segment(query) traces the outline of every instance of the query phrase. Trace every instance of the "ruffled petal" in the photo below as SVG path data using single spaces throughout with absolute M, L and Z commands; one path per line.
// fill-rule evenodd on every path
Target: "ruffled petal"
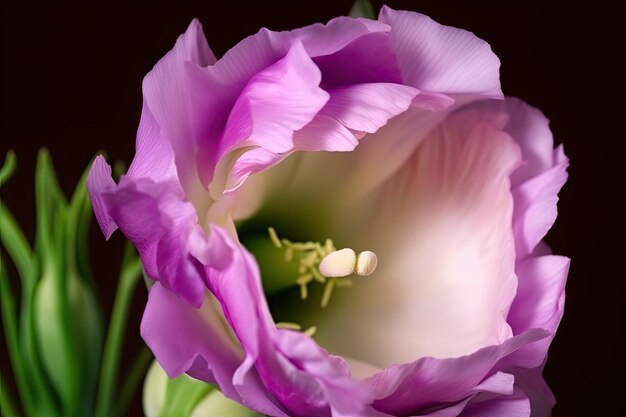
M 195 157 L 196 149 L 193 139 L 190 121 L 190 112 L 189 93 L 185 73 L 185 66 L 188 61 L 201 66 L 212 65 L 217 61 L 211 51 L 203 34 L 201 25 L 198 20 L 194 19 L 184 34 L 180 36 L 172 50 L 165 55 L 145 77 L 143 83 L 144 106 L 150 111 L 164 136 L 169 142 L 174 150 L 176 165 L 181 184 L 189 198 L 199 188 L 199 184 L 196 171 Z
M 537 176 L 524 182 L 512 190 L 515 203 L 514 227 L 516 238 L 516 246 L 519 259 L 524 259 L 524 257 L 530 255 L 552 226 L 557 216 L 558 193 L 566 181 L 568 161 L 564 159 L 553 167 Z M 557 152 L 563 151 L 557 148 Z
M 419 94 L 419 90 L 412 87 L 399 84 L 385 83 L 369 83 L 339 87 L 329 90 L 331 97 L 328 103 L 320 113 L 335 119 L 347 128 L 360 132 L 373 133 L 386 124 L 388 120 L 407 110 L 415 97 Z
M 207 370 L 201 375 L 202 379 L 210 383 L 217 383 L 227 396 L 237 399 L 238 395 L 232 384 L 232 375 L 242 360 L 241 346 L 226 332 L 220 313 L 215 309 L 219 307 L 209 296 L 198 310 L 157 282 L 151 287 L 141 326 L 141 334 L 162 367 L 171 378 L 175 377 L 189 370 L 193 364 L 201 360 Z
M 442 408 L 467 398 L 490 374 L 499 361 L 527 344 L 549 337 L 549 333 L 540 329 L 534 329 L 509 339 L 500 345 L 487 347 L 467 356 L 447 359 L 423 358 L 410 364 L 391 366 L 367 380 L 378 389 L 380 399 L 375 402 L 374 406 L 379 410 L 392 415 L 407 415 L 438 406 Z
M 370 83 L 368 84 L 357 84 L 341 87 L 337 87 L 330 90 L 330 100 L 313 121 L 297 132 L 294 138 L 295 150 L 314 152 L 321 151 L 345 152 L 354 150 L 358 143 L 358 139 L 365 133 L 373 133 L 383 126 L 392 118 L 406 111 L 419 91 L 411 87 L 398 84 L 386 83 Z
M 132 241 L 139 251 L 146 272 L 152 279 L 160 281 L 166 288 L 171 289 L 197 307 L 202 304 L 206 290 L 202 277 L 202 271 L 198 263 L 190 254 L 190 236 L 193 230 L 198 227 L 195 209 L 191 203 L 182 201 L 176 192 L 172 191 L 168 183 L 155 183 L 149 180 L 135 180 L 124 176 L 117 188 L 101 194 L 101 199 L 107 203 L 109 217 L 116 223 L 127 238 Z
M 517 389 L 510 395 L 501 395 L 494 398 L 490 395 L 477 396 L 458 417 L 492 417 L 496 416 L 519 417 L 529 417 L 531 414 L 531 408 L 529 399 L 522 390 Z
M 568 160 L 561 146 L 554 148 L 554 143 L 548 120 L 539 110 L 530 106 L 519 99 L 507 97 L 504 101 L 487 100 L 475 103 L 471 106 L 474 118 L 491 119 L 500 119 L 503 130 L 513 137 L 522 152 L 522 163 L 511 175 L 511 187 L 515 205 L 513 225 L 515 233 L 517 257 L 520 261 L 532 253 L 556 220 L 557 211 L 558 192 L 567 180 Z
M 499 79 L 499 71 L 500 61 L 491 50 L 488 44 L 471 33 L 461 29 L 441 25 L 424 15 L 407 11 L 396 11 L 385 6 L 381 9 L 379 20 L 391 26 L 392 41 L 403 76 L 404 83 L 425 91 L 450 94 L 467 94 L 488 97 L 502 97 Z
M 525 392 L 530 401 L 531 413 L 532 417 L 551 417 L 553 408 L 556 402 L 555 398 L 546 382 L 542 376 L 543 366 L 532 369 L 515 368 L 515 386 Z
M 539 257 L 530 257 L 519 263 L 517 267 L 517 274 L 519 278 L 518 291 L 510 311 L 508 321 L 516 335 L 532 328 L 541 328 L 555 334 L 563 313 L 565 297 L 565 288 L 570 262 L 569 258 L 548 255 Z M 528 346 L 522 349 L 509 359 L 514 365 L 529 368 L 535 368 L 542 364 L 546 356 L 551 339 L 547 339 Z
M 233 260 L 230 266 L 223 269 L 207 267 L 207 285 L 222 305 L 225 317 L 240 341 L 246 357 L 234 374 L 233 382 L 241 397 L 243 403 L 261 412 L 271 415 L 284 415 L 283 406 L 288 415 L 327 416 L 330 409 L 334 416 L 350 416 L 383 417 L 369 405 L 373 400 L 375 391 L 364 382 L 351 379 L 347 364 L 340 358 L 330 356 L 308 337 L 301 333 L 276 328 L 268 309 L 262 290 L 259 274 L 255 261 L 239 244 L 235 242 L 222 230 L 213 226 L 210 239 L 233 250 Z M 259 392 L 248 382 L 256 377 L 256 371 L 267 388 L 267 392 Z M 259 399 L 269 396 L 279 402 L 281 408 L 267 409 L 267 403 L 258 403 Z
M 87 178 L 87 188 L 88 192 L 96 219 L 107 240 L 117 228 L 117 225 L 108 212 L 105 201 L 102 197 L 103 193 L 113 190 L 117 186 L 112 177 L 112 172 L 111 168 L 106 162 L 103 156 L 99 155 L 94 161 Z

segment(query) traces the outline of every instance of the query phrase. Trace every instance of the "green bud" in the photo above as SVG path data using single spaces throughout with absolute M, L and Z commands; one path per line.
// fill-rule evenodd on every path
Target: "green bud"
M 254 417 L 260 415 L 238 403 L 225 397 L 218 389 L 211 385 L 194 379 L 184 374 L 171 380 L 155 360 L 146 375 L 143 393 L 143 405 L 145 417 L 221 417 L 225 416 L 232 417 Z
M 90 404 L 86 399 L 94 396 L 102 343 L 102 328 L 95 296 L 91 288 L 74 274 L 63 279 L 48 271 L 40 280 L 35 293 L 34 306 L 34 317 L 35 335 L 41 361 L 53 387 L 60 397 L 65 409 L 84 409 Z M 58 284 L 62 279 L 64 286 Z

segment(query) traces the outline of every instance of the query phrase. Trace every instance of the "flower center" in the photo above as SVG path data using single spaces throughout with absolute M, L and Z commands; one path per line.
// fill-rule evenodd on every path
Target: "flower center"
M 312 241 L 304 242 L 293 242 L 287 239 L 280 239 L 274 228 L 270 226 L 268 230 L 270 238 L 275 247 L 285 251 L 284 258 L 286 262 L 297 262 L 299 275 L 294 281 L 300 286 L 300 299 L 305 300 L 309 297 L 308 284 L 316 282 L 324 285 L 320 305 L 323 309 L 328 305 L 335 287 L 350 287 L 353 283 L 350 277 L 352 274 L 367 276 L 373 273 L 377 265 L 377 257 L 372 251 L 363 251 L 357 256 L 353 249 L 345 248 L 337 251 L 332 239 L 326 239 L 324 244 Z

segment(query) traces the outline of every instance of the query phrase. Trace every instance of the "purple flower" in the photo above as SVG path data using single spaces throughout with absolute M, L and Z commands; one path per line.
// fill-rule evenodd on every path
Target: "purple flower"
M 540 112 L 516 99 L 503 99 L 499 82 L 499 62 L 486 43 L 467 31 L 440 25 L 420 14 L 383 8 L 378 21 L 343 17 L 289 32 L 259 31 L 216 60 L 195 21 L 143 81 L 144 104 L 133 163 L 117 185 L 103 157 L 98 157 L 87 182 L 97 219 L 107 238 L 118 226 L 140 251 L 146 273 L 154 280 L 140 331 L 163 368 L 171 377 L 184 373 L 219 386 L 225 395 L 257 411 L 272 416 L 521 416 L 549 414 L 554 400 L 540 375 L 548 348 L 562 315 L 568 259 L 552 255 L 542 239 L 556 218 L 557 192 L 566 180 L 567 159 L 560 147 L 554 149 L 548 122 Z M 321 289 L 306 272 L 320 263 L 316 256 L 302 263 L 288 286 L 282 252 L 254 233 L 275 226 L 281 236 L 324 242 L 377 253 L 378 267 L 370 277 L 320 279 L 329 284 L 353 283 L 352 288 L 337 288 L 326 308 L 319 308 Z M 315 326 L 315 336 L 276 324 L 274 318 Z

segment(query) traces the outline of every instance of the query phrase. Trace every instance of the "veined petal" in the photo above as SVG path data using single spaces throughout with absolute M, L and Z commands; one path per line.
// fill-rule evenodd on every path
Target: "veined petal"
M 337 87 L 330 90 L 330 100 L 313 121 L 297 132 L 294 138 L 295 149 L 303 151 L 327 151 L 342 152 L 354 150 L 358 143 L 358 139 L 365 133 L 373 133 L 386 124 L 390 119 L 407 110 L 419 91 L 411 87 L 392 83 L 369 83 Z
M 318 87 L 321 77 L 319 70 L 307 55 L 301 43 L 295 43 L 286 56 L 253 76 L 235 102 L 218 142 L 206 141 L 200 144 L 199 157 L 202 161 L 200 175 L 207 186 L 211 181 L 219 160 L 226 154 L 239 147 L 260 146 L 277 154 L 287 152 L 293 148 L 293 133 L 311 121 L 328 99 L 328 94 Z M 196 82 L 205 84 L 205 88 L 209 86 L 207 78 L 201 79 L 202 74 L 197 73 Z M 207 106 L 197 105 L 195 111 L 200 112 Z M 206 117 L 201 113 L 197 113 L 196 118 Z M 216 198 L 217 191 L 211 192 Z
M 320 114 L 332 117 L 338 121 L 344 126 L 352 130 L 369 133 L 373 133 L 386 124 L 388 120 L 408 109 L 413 100 L 419 93 L 417 89 L 399 84 L 387 83 L 369 83 L 339 87 L 329 90 L 331 98 Z
M 87 178 L 87 187 L 90 198 L 96 219 L 107 240 L 117 228 L 117 225 L 108 212 L 105 202 L 102 197 L 103 193 L 113 190 L 117 186 L 112 177 L 112 171 L 110 165 L 108 165 L 102 155 L 98 155 L 94 161 Z
M 185 62 L 192 62 L 200 66 L 213 65 L 216 60 L 207 43 L 202 31 L 200 22 L 194 19 L 184 34 L 180 36 L 172 50 L 165 55 L 145 77 L 143 83 L 144 106 L 147 107 L 174 150 L 176 165 L 181 184 L 190 199 L 194 190 L 198 189 L 198 182 L 195 161 L 196 146 L 193 142 L 190 120 L 190 108 L 188 87 L 185 78 Z
M 420 356 L 452 357 L 470 353 L 484 346 L 501 343 L 512 335 L 506 319 L 516 288 L 514 239 L 511 228 L 513 203 L 510 193 L 509 174 L 520 164 L 519 148 L 508 135 L 487 124 L 477 124 L 467 131 L 452 117 L 429 135 L 402 169 L 375 192 L 346 211 L 346 217 L 338 218 L 334 229 L 347 247 L 371 250 L 378 254 L 379 264 L 375 275 L 355 282 L 351 290 L 339 294 L 317 320 L 318 330 L 316 339 L 331 352 L 348 356 L 379 366 L 409 362 Z
M 510 310 L 508 320 L 515 334 L 521 333 L 532 328 L 541 328 L 555 334 L 563 313 L 565 297 L 565 287 L 570 261 L 567 257 L 547 255 L 538 257 L 530 257 L 520 262 L 517 266 L 517 274 L 519 278 L 518 292 Z M 551 338 L 525 347 L 508 359 L 513 365 L 526 368 L 536 368 L 542 364 L 546 356 Z
M 256 378 L 256 372 L 269 391 L 264 394 L 272 396 L 287 410 L 296 415 L 327 417 L 329 408 L 337 416 L 353 416 L 384 417 L 370 406 L 375 394 L 374 390 L 365 383 L 350 378 L 349 368 L 341 358 L 330 356 L 308 337 L 301 333 L 276 328 L 269 311 L 262 291 L 258 269 L 254 260 L 243 248 L 219 228 L 211 228 L 212 239 L 233 250 L 233 262 L 229 267 L 219 270 L 207 266 L 207 284 L 222 305 L 225 317 L 240 341 L 245 353 L 245 359 L 234 374 L 233 383 L 241 396 L 243 403 L 261 412 L 275 416 L 287 415 L 278 408 L 272 409 L 265 403 L 257 403 L 260 397 L 265 399 L 262 392 L 255 391 L 255 385 L 248 383 Z
M 135 156 L 125 176 L 135 179 L 143 178 L 148 179 L 156 183 L 161 183 L 166 182 L 170 184 L 173 190 L 181 190 L 176 192 L 183 198 L 184 193 L 180 185 L 175 162 L 175 155 L 171 144 L 163 134 L 160 126 L 144 100 L 139 127 L 137 133 L 135 149 Z
M 496 416 L 519 417 L 529 417 L 531 414 L 531 408 L 529 399 L 525 393 L 520 389 L 516 389 L 511 395 L 502 395 L 495 398 L 489 395 L 485 395 L 486 399 L 482 399 L 478 395 L 458 417 L 491 417 Z
M 175 377 L 189 370 L 196 361 L 202 359 L 208 371 L 201 377 L 209 383 L 218 383 L 227 396 L 238 398 L 237 392 L 233 388 L 231 380 L 233 373 L 241 361 L 241 348 L 226 331 L 219 312 L 215 310 L 219 305 L 207 297 L 199 310 L 195 308 L 172 292 L 163 287 L 159 282 L 151 287 L 148 300 L 141 325 L 141 334 L 159 363 L 171 378 Z
M 164 286 L 176 292 L 198 308 L 202 304 L 206 290 L 202 281 L 200 264 L 190 255 L 190 236 L 193 230 L 198 227 L 195 209 L 192 204 L 181 200 L 177 192 L 167 183 L 155 183 L 147 179 L 137 180 L 124 176 L 117 187 L 99 195 L 105 203 L 108 215 L 117 224 L 128 239 L 132 241 L 139 251 L 146 272 L 151 278 L 162 282 Z
M 531 408 L 533 417 L 551 417 L 553 408 L 556 402 L 555 398 L 546 382 L 542 376 L 543 366 L 532 369 L 517 368 L 515 371 L 515 385 L 525 392 L 530 401 Z
M 561 146 L 554 148 L 554 143 L 548 120 L 539 110 L 530 106 L 519 99 L 507 97 L 504 101 L 485 100 L 473 103 L 469 112 L 475 120 L 491 120 L 500 119 L 503 130 L 512 136 L 522 151 L 522 164 L 511 174 L 511 185 L 514 201 L 514 226 L 517 256 L 520 261 L 532 253 L 555 221 L 557 214 L 558 193 L 567 179 L 568 160 Z
M 514 226 L 518 256 L 521 259 L 531 254 L 553 224 L 557 216 L 557 210 L 558 192 L 566 181 L 568 176 L 566 171 L 568 164 L 567 159 L 548 170 L 533 178 L 528 180 L 514 188 L 512 192 L 515 200 L 515 207 Z M 563 150 L 557 149 L 558 152 Z
M 381 9 L 379 20 L 391 26 L 392 40 L 403 76 L 404 83 L 425 91 L 450 94 L 461 94 L 480 95 L 486 97 L 502 97 L 499 79 L 499 70 L 500 62 L 487 43 L 466 30 L 441 25 L 424 15 L 407 11 L 396 11 L 385 6 Z
M 481 382 L 486 381 L 499 361 L 527 344 L 549 337 L 549 333 L 540 329 L 534 329 L 509 339 L 500 345 L 487 347 L 469 355 L 456 358 L 440 359 L 428 357 L 420 359 L 410 364 L 391 366 L 367 380 L 379 390 L 379 399 L 373 404 L 377 409 L 392 415 L 407 415 L 436 406 L 449 405 L 468 398 L 472 392 L 480 391 Z M 502 375 L 505 379 L 491 380 L 497 385 L 487 384 L 491 387 L 508 387 L 501 383 L 508 381 L 506 375 Z M 507 394 L 505 389 L 501 394 Z M 418 386 L 420 391 L 415 391 Z

